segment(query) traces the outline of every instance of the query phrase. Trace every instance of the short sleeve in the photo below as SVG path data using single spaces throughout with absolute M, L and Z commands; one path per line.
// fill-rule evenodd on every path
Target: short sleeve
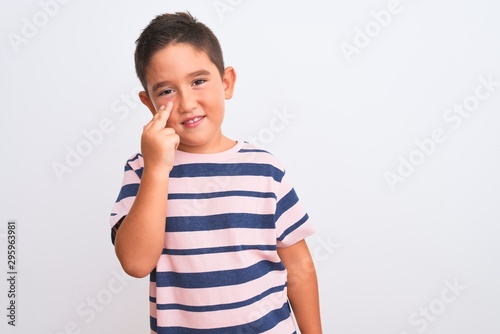
M 125 216 L 128 214 L 137 194 L 139 187 L 143 169 L 143 159 L 141 154 L 137 154 L 127 161 L 124 168 L 124 175 L 120 192 L 113 206 L 109 221 L 111 229 L 111 239 L 114 245 L 116 233 Z
M 277 243 L 277 247 L 288 247 L 304 239 L 314 233 L 315 231 L 307 213 L 301 203 L 294 189 L 291 185 L 287 176 L 286 172 L 284 172 L 283 177 L 279 185 L 279 189 L 277 195 L 277 201 L 275 217 Z

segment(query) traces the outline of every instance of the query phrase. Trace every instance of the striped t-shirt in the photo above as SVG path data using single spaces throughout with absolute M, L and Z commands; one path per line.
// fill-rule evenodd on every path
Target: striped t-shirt
M 217 334 L 242 333 L 264 333 L 291 334 L 296 332 L 287 297 L 287 273 L 277 254 L 277 247 L 288 247 L 313 233 L 313 228 L 290 183 L 284 170 L 274 156 L 245 142 L 240 142 L 225 152 L 210 154 L 194 154 L 177 151 L 174 166 L 170 172 L 164 248 L 156 267 L 150 275 L 150 324 L 152 333 L 210 333 Z M 144 165 L 142 156 L 138 154 L 126 162 L 123 184 L 110 218 L 113 242 L 119 223 L 128 213 L 137 193 Z

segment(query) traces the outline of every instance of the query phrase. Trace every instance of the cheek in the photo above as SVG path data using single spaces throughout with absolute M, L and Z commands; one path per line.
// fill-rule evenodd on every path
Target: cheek
M 219 107 L 224 104 L 225 98 L 224 100 L 224 95 L 218 94 L 218 92 L 204 92 L 201 97 L 205 104 L 210 106 Z
M 169 95 L 162 95 L 158 97 L 155 101 L 155 103 L 157 107 L 158 108 L 163 105 L 167 106 L 166 105 L 167 103 L 171 101 L 175 101 L 173 94 Z
M 175 124 L 177 124 L 172 118 L 172 116 L 167 120 L 166 127 L 173 128 L 174 128 Z

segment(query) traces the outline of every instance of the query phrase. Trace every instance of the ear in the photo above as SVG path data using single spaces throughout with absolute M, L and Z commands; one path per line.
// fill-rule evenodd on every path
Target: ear
M 141 101 L 151 112 L 153 116 L 156 114 L 156 109 L 152 101 L 146 91 L 143 91 L 139 92 L 139 97 Z
M 229 66 L 225 68 L 222 80 L 223 80 L 224 90 L 224 96 L 226 100 L 231 99 L 233 95 L 236 78 L 236 73 L 233 67 Z

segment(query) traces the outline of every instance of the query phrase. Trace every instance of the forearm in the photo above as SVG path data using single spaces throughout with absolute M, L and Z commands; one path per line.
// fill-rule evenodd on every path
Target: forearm
M 124 270 L 130 275 L 136 277 L 143 277 L 147 275 L 154 269 L 161 254 L 164 246 L 165 225 L 168 191 L 168 173 L 164 171 L 148 170 L 145 168 L 141 179 L 141 183 L 135 200 L 128 214 L 118 229 L 115 240 L 115 250 L 118 258 Z
M 297 323 L 302 334 L 322 334 L 320 315 L 319 296 L 316 273 L 312 264 L 307 270 L 300 270 L 300 277 L 292 278 L 292 282 L 288 287 L 288 295 Z
M 288 297 L 300 330 L 302 334 L 322 334 L 320 314 L 319 296 L 317 278 L 314 264 L 305 240 L 303 240 L 291 246 L 278 249 L 278 253 L 288 273 L 287 279 L 288 283 Z

